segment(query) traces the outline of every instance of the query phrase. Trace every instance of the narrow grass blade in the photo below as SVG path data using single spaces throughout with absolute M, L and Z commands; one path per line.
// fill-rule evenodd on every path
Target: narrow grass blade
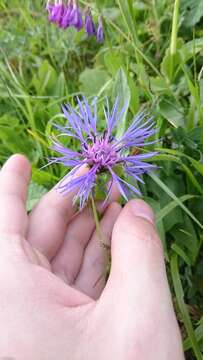
M 177 203 L 188 215 L 192 220 L 196 222 L 201 229 L 203 229 L 203 223 L 202 225 L 199 221 L 191 212 L 180 200 L 161 180 L 153 173 L 149 174 L 149 175 L 157 184 L 158 185 L 167 193 L 169 197 L 170 197 L 177 202 Z
M 184 325 L 188 334 L 192 347 L 192 348 L 197 360 L 201 360 L 203 359 L 194 331 L 187 307 L 184 301 L 184 294 L 181 282 L 180 275 L 178 267 L 178 258 L 177 254 L 174 253 L 171 258 L 170 264 L 173 283 L 174 288 L 179 308 L 180 311 L 183 319 Z
M 179 205 L 176 200 L 173 200 L 163 208 L 157 213 L 156 222 L 158 223 L 167 215 L 175 208 Z M 181 196 L 179 199 L 179 200 L 181 203 L 198 196 L 192 195 L 186 194 L 186 195 Z

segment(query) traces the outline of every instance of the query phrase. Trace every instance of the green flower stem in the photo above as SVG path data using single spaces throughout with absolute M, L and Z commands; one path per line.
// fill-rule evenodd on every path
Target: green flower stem
M 103 233 L 100 226 L 99 216 L 97 210 L 93 194 L 91 192 L 91 197 L 92 209 L 95 222 L 96 228 L 96 229 L 100 243 L 102 247 L 109 250 L 109 245 L 107 245 L 107 242 Z
M 109 249 L 110 251 L 110 246 L 108 245 L 105 237 L 101 229 L 99 220 L 99 216 L 97 211 L 95 202 L 93 194 L 91 192 L 91 198 L 93 214 L 95 222 L 96 228 L 96 229 L 101 247 L 104 249 L 104 260 L 106 265 L 104 270 L 97 280 L 94 285 L 94 287 L 97 286 L 97 285 L 102 278 L 104 278 L 106 279 L 110 271 L 110 265 L 111 263 Z
M 172 26 L 171 40 L 170 49 L 170 53 L 172 56 L 176 54 L 177 46 L 177 42 L 178 24 L 179 10 L 180 4 L 180 0 L 175 0 L 174 7 L 173 17 Z
M 175 0 L 174 5 L 174 9 L 172 23 L 171 41 L 170 46 L 170 65 L 169 63 L 170 69 L 169 68 L 170 77 L 170 81 L 172 81 L 174 73 L 174 67 L 175 57 L 177 50 L 177 42 L 178 26 L 179 10 L 180 4 L 180 0 Z

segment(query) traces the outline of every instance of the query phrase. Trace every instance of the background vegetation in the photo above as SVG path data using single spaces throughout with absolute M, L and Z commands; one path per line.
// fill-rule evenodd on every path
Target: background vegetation
M 32 208 L 38 198 L 52 186 L 65 172 L 60 166 L 50 167 L 39 170 L 47 161 L 47 157 L 51 155 L 49 136 L 54 133 L 53 122 L 65 122 L 60 113 L 60 104 L 65 101 L 74 104 L 75 95 L 82 93 L 91 98 L 97 94 L 99 102 L 107 95 L 113 100 L 117 94 L 129 105 L 129 110 L 123 123 L 123 128 L 139 109 L 145 106 L 154 114 L 159 132 L 157 136 L 161 139 L 156 145 L 159 153 L 154 161 L 159 165 L 159 169 L 150 176 L 145 177 L 146 186 L 142 188 L 145 200 L 149 202 L 156 212 L 157 226 L 164 245 L 168 275 L 173 295 L 174 303 L 182 332 L 184 347 L 187 359 L 202 359 L 203 347 L 203 262 L 202 254 L 203 226 L 203 98 L 203 0 L 197 0 L 166 0 L 99 0 L 90 2 L 95 18 L 102 12 L 105 29 L 105 42 L 97 45 L 95 38 L 88 38 L 83 30 L 78 33 L 72 29 L 63 31 L 48 22 L 44 3 L 40 1 L 0 0 L 0 163 L 2 164 L 12 153 L 19 152 L 26 154 L 33 164 L 33 176 L 29 191 L 28 210 Z M 68 138 L 69 145 L 75 147 L 74 141 Z M 80 1 L 81 8 L 86 5 L 87 1 Z M 101 126 L 104 120 L 99 112 Z

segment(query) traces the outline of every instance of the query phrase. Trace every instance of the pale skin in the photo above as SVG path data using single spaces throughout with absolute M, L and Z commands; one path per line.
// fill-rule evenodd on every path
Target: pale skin
M 24 206 L 31 174 L 31 165 L 22 155 L 14 155 L 5 164 L 0 173 L 0 357 L 10 357 L 21 360 L 113 360 L 184 360 L 180 333 L 174 312 L 165 270 L 162 246 L 154 224 L 154 216 L 150 207 L 141 200 L 132 200 L 122 209 L 113 197 L 104 212 L 101 226 L 107 240 L 111 245 L 112 266 L 107 285 L 101 276 L 105 270 L 105 252 L 99 244 L 91 211 L 87 208 L 77 215 L 72 204 L 73 193 L 64 197 L 53 189 L 42 198 L 28 217 Z

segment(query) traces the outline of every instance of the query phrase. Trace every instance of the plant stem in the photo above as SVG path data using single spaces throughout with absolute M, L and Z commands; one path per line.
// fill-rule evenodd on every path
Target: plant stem
M 170 49 L 170 53 L 172 56 L 176 54 L 177 46 L 177 42 L 178 24 L 179 10 L 180 4 L 180 0 L 175 0 L 174 7 L 173 17 L 172 26 L 171 40 Z
M 152 0 L 152 11 L 153 13 L 156 26 L 155 27 L 155 33 L 154 37 L 155 35 L 156 49 L 157 49 L 156 52 L 159 57 L 160 55 L 160 23 L 158 14 L 157 9 L 156 0 Z
M 109 244 L 108 246 L 104 235 L 101 229 L 99 219 L 98 213 L 97 211 L 95 202 L 93 194 L 91 192 L 91 196 L 92 208 L 94 218 L 96 227 L 96 229 L 100 243 L 102 247 L 109 250 Z
M 172 81 L 173 76 L 174 72 L 174 60 L 177 50 L 177 42 L 178 24 L 179 10 L 180 4 L 180 0 L 175 0 L 174 7 L 172 23 L 171 41 L 170 46 L 170 80 Z

